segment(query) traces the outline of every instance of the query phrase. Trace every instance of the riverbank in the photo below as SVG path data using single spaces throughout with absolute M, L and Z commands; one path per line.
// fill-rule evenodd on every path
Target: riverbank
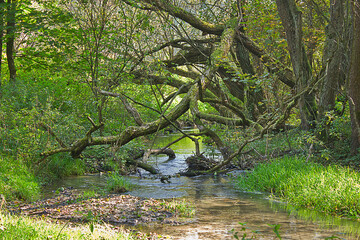
M 110 239 L 170 239 L 170 237 L 160 236 L 154 233 L 142 233 L 131 228 L 133 227 L 144 226 L 157 224 L 162 225 L 180 225 L 185 223 L 191 219 L 195 212 L 194 208 L 188 203 L 184 201 L 168 200 L 157 200 L 149 198 L 141 198 L 128 195 L 117 195 L 95 196 L 88 199 L 73 189 L 65 189 L 54 197 L 30 203 L 26 203 L 18 201 L 9 202 L 3 210 L 0 219 L 0 239 L 43 239 L 55 238 L 56 239 L 97 239 L 101 238 Z
M 66 189 L 52 198 L 36 201 L 32 203 L 26 203 L 17 201 L 11 202 L 7 205 L 7 211 L 12 214 L 31 216 L 37 216 L 50 218 L 54 220 L 65 220 L 73 222 L 104 222 L 114 224 L 135 226 L 145 224 L 167 224 L 178 225 L 184 223 L 184 218 L 191 218 L 194 214 L 194 209 L 190 204 L 183 201 L 170 200 L 168 201 L 149 198 L 142 198 L 129 195 L 115 195 L 96 196 L 88 198 L 72 189 Z
M 314 162 L 309 161 L 304 157 L 284 157 L 257 165 L 253 171 L 249 174 L 240 176 L 235 182 L 240 189 L 248 191 L 257 191 L 270 193 L 275 197 L 287 202 L 298 207 L 304 207 L 328 214 L 355 219 L 360 219 L 360 174 L 352 169 L 335 165 L 324 166 Z
M 146 234 L 136 231 L 127 230 L 123 228 L 104 223 L 99 224 L 97 223 L 71 224 L 68 222 L 56 222 L 52 221 L 47 218 L 43 218 L 37 217 L 37 218 L 13 215 L 0 213 L 0 239 L 14 240 L 23 239 L 71 239 L 86 240 L 90 239 L 127 240 L 144 239 L 148 240 L 157 239 L 172 239 L 168 237 L 160 237 L 155 234 Z

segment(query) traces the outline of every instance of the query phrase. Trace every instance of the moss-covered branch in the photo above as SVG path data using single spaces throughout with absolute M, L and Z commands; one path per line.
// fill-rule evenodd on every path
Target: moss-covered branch
M 217 25 L 204 21 L 187 11 L 179 7 L 174 6 L 172 3 L 166 0 L 141 0 L 141 2 L 149 4 L 157 8 L 162 11 L 164 11 L 175 17 L 180 19 L 186 22 L 195 28 L 196 28 L 202 31 L 210 34 L 221 35 L 225 28 L 225 26 L 221 24 Z

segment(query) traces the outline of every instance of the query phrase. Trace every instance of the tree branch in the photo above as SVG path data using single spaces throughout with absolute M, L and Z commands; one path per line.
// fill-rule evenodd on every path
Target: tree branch
M 216 25 L 202 20 L 185 10 L 179 7 L 172 5 L 169 1 L 165 0 L 141 0 L 141 2 L 144 2 L 156 7 L 160 10 L 168 13 L 174 17 L 178 18 L 186 22 L 195 28 L 199 29 L 200 30 L 209 34 L 221 35 L 225 28 L 225 26 L 223 25 Z
M 128 113 L 130 113 L 138 126 L 142 126 L 144 123 L 139 112 L 138 112 L 136 108 L 132 107 L 130 103 L 127 101 L 126 97 L 125 97 L 121 94 L 110 92 L 98 89 L 97 90 L 100 94 L 108 96 L 117 97 L 120 99 Z
M 258 57 L 261 61 L 267 68 L 269 72 L 276 75 L 279 79 L 282 82 L 291 88 L 295 88 L 295 82 L 293 79 L 293 75 L 292 71 L 282 66 L 279 66 L 273 58 L 268 55 L 265 51 L 259 47 L 247 37 L 242 33 L 238 30 L 236 36 L 247 49 L 253 54 Z
M 39 125 L 40 126 L 52 136 L 55 138 L 55 139 L 59 144 L 62 148 L 67 148 L 67 145 L 59 138 L 57 136 L 54 132 L 50 126 L 42 122 L 40 122 Z
M 182 100 L 178 105 L 171 109 L 169 113 L 152 122 L 146 124 L 141 126 L 132 126 L 128 127 L 118 135 L 107 136 L 91 137 L 87 136 L 74 142 L 72 146 L 68 148 L 64 148 L 47 151 L 40 154 L 43 156 L 49 156 L 55 154 L 59 152 L 71 152 L 72 157 L 76 158 L 80 156 L 81 152 L 90 146 L 100 145 L 115 144 L 121 146 L 125 144 L 138 137 L 148 135 L 153 133 L 166 127 L 172 123 L 168 121 L 174 121 L 182 115 L 189 109 L 190 100 L 189 93 L 196 90 L 194 85 L 189 91 L 189 92 Z M 93 132 L 94 128 L 92 128 L 89 133 Z

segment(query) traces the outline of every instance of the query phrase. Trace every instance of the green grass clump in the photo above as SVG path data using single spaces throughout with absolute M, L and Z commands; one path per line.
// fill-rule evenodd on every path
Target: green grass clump
M 331 165 L 326 167 L 316 163 L 310 162 L 306 162 L 304 158 L 300 157 L 285 157 L 269 163 L 259 164 L 252 173 L 239 177 L 236 181 L 238 187 L 245 190 L 269 192 L 292 204 L 297 206 L 306 207 L 330 214 L 334 214 L 342 216 L 360 218 L 360 174 L 348 168 Z
M 132 189 L 133 186 L 132 185 L 129 181 L 119 174 L 115 172 L 111 172 L 108 177 L 107 182 L 107 190 L 110 192 L 117 193 L 121 193 L 126 192 Z
M 70 239 L 114 239 L 123 240 L 142 239 L 142 238 L 124 230 L 117 231 L 113 230 L 106 224 L 101 225 L 92 223 L 84 225 L 72 226 L 64 223 L 60 224 L 56 224 L 44 219 L 34 219 L 27 217 L 13 216 L 2 213 L 0 209 L 0 239 L 14 240 L 23 239 Z
M 190 218 L 194 216 L 195 214 L 195 207 L 190 203 L 184 200 L 183 201 L 179 201 L 174 199 L 171 201 L 164 201 L 160 204 L 163 206 L 169 211 L 179 215 L 179 216 L 184 217 Z

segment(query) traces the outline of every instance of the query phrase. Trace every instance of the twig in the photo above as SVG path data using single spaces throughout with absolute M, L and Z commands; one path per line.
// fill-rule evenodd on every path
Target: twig
M 57 137 L 57 136 L 54 132 L 50 126 L 42 122 L 40 122 L 39 125 L 40 126 L 52 136 L 55 138 L 55 139 L 59 144 L 62 148 L 66 148 L 67 146 L 61 139 Z
M 306 161 L 307 162 L 308 162 L 312 154 L 312 151 L 314 143 L 311 143 L 311 144 L 308 151 L 308 155 Z
M 94 127 L 96 127 L 96 124 L 95 123 L 90 116 L 87 116 L 87 118 L 91 123 L 93 126 Z

